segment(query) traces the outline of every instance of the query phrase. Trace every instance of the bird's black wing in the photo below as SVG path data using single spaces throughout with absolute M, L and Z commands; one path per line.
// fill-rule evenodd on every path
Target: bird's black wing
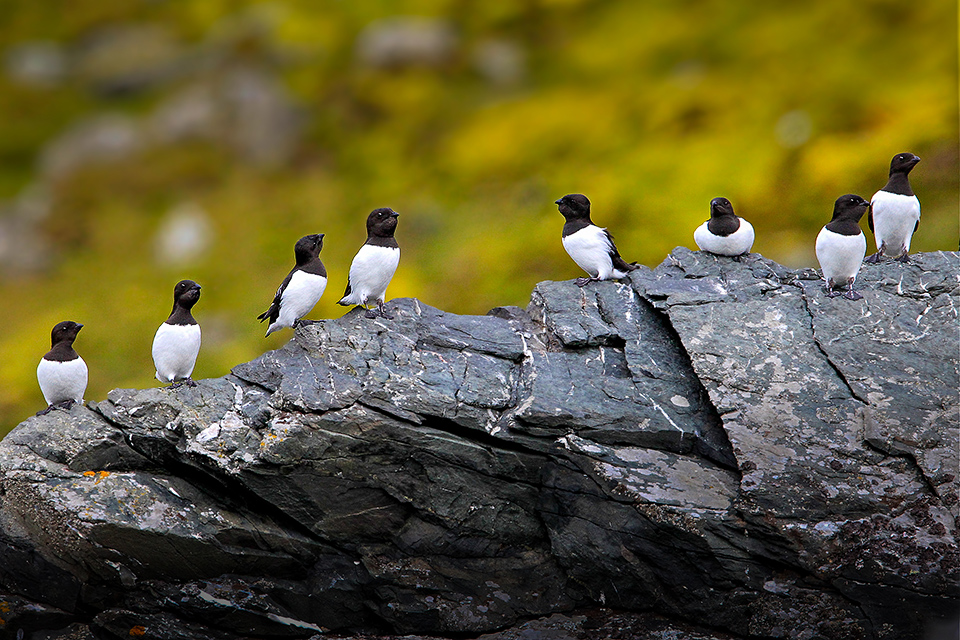
M 276 321 L 279 315 L 282 297 L 284 291 L 291 280 L 296 268 L 293 268 L 279 286 L 275 296 L 268 310 L 257 317 L 262 322 L 269 319 L 271 324 Z
M 609 253 L 614 268 L 621 271 L 631 271 L 636 269 L 639 267 L 634 263 L 628 263 L 622 258 L 617 249 L 612 235 L 607 229 L 603 229 L 604 233 L 610 244 L 611 249 Z
M 352 290 L 351 284 L 348 277 L 348 280 L 345 291 L 343 295 L 337 304 L 344 306 L 349 306 L 349 303 L 344 303 L 342 300 L 351 294 Z
M 873 207 L 871 202 L 871 205 L 868 209 L 868 225 L 871 232 L 875 233 L 874 229 L 873 214 Z

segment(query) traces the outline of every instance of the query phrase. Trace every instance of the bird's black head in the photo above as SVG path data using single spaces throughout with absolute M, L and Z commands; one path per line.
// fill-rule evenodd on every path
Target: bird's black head
M 559 211 L 567 220 L 584 219 L 589 220 L 590 216 L 590 203 L 587 197 L 581 194 L 568 194 L 555 201 L 558 206 Z
M 892 159 L 890 167 L 890 175 L 897 173 L 909 174 L 912 169 L 921 159 L 917 156 L 908 152 L 896 154 Z
M 859 196 L 854 194 L 846 194 L 836 200 L 832 221 L 847 220 L 858 222 L 869 207 L 870 203 Z
M 191 280 L 182 280 L 176 284 L 174 291 L 174 307 L 180 306 L 185 309 L 191 309 L 199 299 L 201 288 L 199 284 Z
M 72 345 L 83 325 L 72 321 L 62 321 L 54 326 L 51 333 L 51 338 L 52 346 L 56 346 L 59 343 L 64 343 Z
M 718 218 L 728 216 L 735 216 L 734 210 L 731 203 L 727 198 L 721 197 L 717 197 L 712 200 L 710 204 L 711 218 Z
M 295 246 L 295 251 L 296 263 L 301 266 L 318 257 L 323 245 L 324 234 L 312 234 L 303 237 L 298 240 Z
M 393 237 L 397 224 L 399 214 L 388 207 L 374 209 L 369 215 L 366 222 L 368 235 L 372 237 Z

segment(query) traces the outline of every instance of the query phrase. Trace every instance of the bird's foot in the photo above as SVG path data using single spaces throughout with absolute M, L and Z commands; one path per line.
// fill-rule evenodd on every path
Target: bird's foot
M 367 319 L 375 319 L 379 316 L 375 310 L 364 307 L 364 314 Z
M 864 259 L 864 263 L 875 264 L 879 263 L 881 255 L 883 254 L 879 251 Z
M 386 319 L 393 320 L 394 316 L 386 312 L 385 307 L 383 303 L 378 303 L 378 311 L 380 316 Z
M 894 259 L 903 264 L 910 264 L 911 262 L 909 255 L 906 251 L 904 253 L 897 257 L 898 258 Z
M 741 263 L 748 254 L 749 253 L 743 253 L 745 254 L 740 254 L 732 256 L 732 259 L 736 262 Z
M 843 294 L 843 297 L 850 300 L 857 300 L 862 299 L 862 295 L 856 291 L 851 289 Z
M 51 404 L 46 408 L 36 413 L 37 416 L 45 415 L 57 409 L 60 409 L 69 411 L 75 403 L 76 400 L 70 399 L 59 402 Z
M 580 277 L 576 279 L 575 283 L 578 287 L 582 287 L 586 286 L 589 282 L 599 281 L 599 278 L 594 278 Z
M 823 290 L 827 297 L 833 298 L 842 294 L 833 288 L 833 287 L 829 285 L 824 285 Z
M 187 377 L 173 382 L 168 388 L 171 389 L 175 389 L 184 386 L 191 387 L 195 387 L 199 384 L 191 378 Z

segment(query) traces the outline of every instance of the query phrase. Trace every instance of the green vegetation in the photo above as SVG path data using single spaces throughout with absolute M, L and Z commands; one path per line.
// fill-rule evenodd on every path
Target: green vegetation
M 524 305 L 536 281 L 580 276 L 558 242 L 562 221 L 552 201 L 569 192 L 589 195 L 596 223 L 612 228 L 624 257 L 655 267 L 677 244 L 694 248 L 692 232 L 709 214 L 709 199 L 723 194 L 758 230 L 754 250 L 790 266 L 814 266 L 813 241 L 839 195 L 850 192 L 868 197 L 885 183 L 890 157 L 905 150 L 924 159 L 911 176 L 924 212 L 914 251 L 958 248 L 958 103 L 957 4 L 947 0 L 907 4 L 890 0 L 761 3 L 706 1 L 661 2 L 546 0 L 506 3 L 468 3 L 461 0 L 346 2 L 327 0 L 152 2 L 85 0 L 65 10 L 49 3 L 14 1 L 0 13 L 0 54 L 6 51 L 7 70 L 0 77 L 0 201 L 0 224 L 22 215 L 27 239 L 0 226 L 0 244 L 39 242 L 48 265 L 28 268 L 6 263 L 0 289 L 8 308 L 0 335 L 0 434 L 43 407 L 34 372 L 55 323 L 68 318 L 86 324 L 75 346 L 91 368 L 87 399 L 102 400 L 110 388 L 156 386 L 149 349 L 156 328 L 171 310 L 173 284 L 186 276 L 203 284 L 203 296 L 194 311 L 205 336 L 195 377 L 217 376 L 290 338 L 288 330 L 265 339 L 256 318 L 293 262 L 293 242 L 306 233 L 324 232 L 329 288 L 309 319 L 337 317 L 350 259 L 365 237 L 363 221 L 372 208 L 389 205 L 401 214 L 397 235 L 404 255 L 387 297 L 413 296 L 448 311 L 477 314 L 499 305 Z M 424 16 L 449 26 L 434 58 L 363 62 L 357 38 L 369 24 L 391 16 Z M 79 153 L 79 160 L 50 161 L 51 142 L 82 121 L 105 113 L 123 116 L 112 132 L 134 131 L 135 140 L 115 154 Z M 209 226 L 209 246 L 178 263 L 158 258 L 157 235 L 185 205 Z M 44 41 L 57 55 L 46 72 L 16 71 L 14 51 Z M 214 126 L 176 100 L 218 91 L 229 107 Z M 275 123 L 256 106 L 230 111 L 246 89 L 291 103 Z M 163 137 L 155 124 L 168 109 L 202 122 L 189 135 Z M 25 193 L 40 193 L 42 216 L 15 213 Z

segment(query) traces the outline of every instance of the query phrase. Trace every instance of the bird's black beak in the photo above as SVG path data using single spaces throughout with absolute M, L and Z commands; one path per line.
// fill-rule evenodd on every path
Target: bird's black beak
M 562 199 L 559 199 L 555 201 L 555 204 L 559 205 L 562 204 Z
M 84 325 L 79 323 L 78 322 L 77 327 L 78 331 L 79 329 L 83 328 Z
M 318 235 L 319 239 L 322 240 L 324 238 L 325 234 L 321 233 L 319 234 Z
M 397 218 L 399 217 L 399 213 L 395 212 L 393 212 L 392 215 L 392 217 Z

